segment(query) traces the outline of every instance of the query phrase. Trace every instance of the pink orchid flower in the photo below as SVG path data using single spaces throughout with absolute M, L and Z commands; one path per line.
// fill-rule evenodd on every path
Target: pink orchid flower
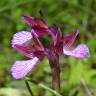
M 15 62 L 12 66 L 11 70 L 12 76 L 16 79 L 20 79 L 26 76 L 27 74 L 28 73 L 34 70 L 34 69 L 38 64 L 39 62 L 43 60 L 45 56 L 47 56 L 50 64 L 52 65 L 50 66 L 54 66 L 56 65 L 52 63 L 58 63 L 59 59 L 57 58 L 61 55 L 67 55 L 72 56 L 78 58 L 86 58 L 90 56 L 88 47 L 84 44 L 82 44 L 78 45 L 75 49 L 70 50 L 73 44 L 76 39 L 76 38 L 79 33 L 79 31 L 73 32 L 71 35 L 65 36 L 62 35 L 59 28 L 58 27 L 54 25 L 50 27 L 46 24 L 44 20 L 40 19 L 38 19 L 31 17 L 27 16 L 23 16 L 24 21 L 32 28 L 31 32 L 26 31 L 22 31 L 17 33 L 13 36 L 12 43 L 12 47 L 22 54 L 29 58 L 29 60 L 23 61 L 19 61 L 19 60 Z M 44 45 L 40 42 L 39 37 L 40 37 L 50 34 L 52 38 L 51 43 L 50 41 L 50 46 L 48 48 L 44 48 Z M 34 43 L 34 44 L 32 43 L 33 41 Z M 58 66 L 57 64 L 56 66 Z

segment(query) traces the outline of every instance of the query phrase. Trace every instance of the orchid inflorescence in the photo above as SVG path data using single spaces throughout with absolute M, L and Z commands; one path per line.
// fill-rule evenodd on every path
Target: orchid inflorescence
M 77 35 L 79 34 L 79 30 L 76 30 L 78 31 L 72 33 L 71 35 L 66 35 L 68 36 L 62 35 L 62 34 L 59 27 L 55 25 L 49 26 L 46 23 L 44 19 L 40 18 L 35 18 L 27 16 L 22 16 L 23 20 L 31 27 L 31 32 L 25 31 L 21 31 L 17 33 L 13 36 L 12 43 L 12 47 L 22 54 L 29 58 L 29 60 L 19 61 L 19 60 L 14 63 L 11 69 L 12 76 L 16 79 L 20 79 L 26 76 L 27 74 L 28 73 L 34 70 L 34 69 L 38 64 L 39 62 L 43 60 L 45 56 L 48 57 L 48 58 L 51 68 L 55 70 L 52 70 L 53 76 L 53 87 L 54 85 L 56 87 L 61 85 L 57 84 L 56 83 L 56 82 L 60 82 L 60 75 L 59 60 L 59 56 L 62 55 L 67 55 L 72 56 L 78 58 L 86 58 L 90 56 L 88 47 L 84 44 L 82 44 L 78 45 L 75 49 L 70 49 L 76 39 Z M 42 42 L 40 42 L 39 38 L 41 38 L 46 35 L 50 35 L 52 38 L 50 44 L 51 45 L 47 48 L 44 47 L 44 43 L 43 45 Z M 33 42 L 35 43 L 32 43 Z

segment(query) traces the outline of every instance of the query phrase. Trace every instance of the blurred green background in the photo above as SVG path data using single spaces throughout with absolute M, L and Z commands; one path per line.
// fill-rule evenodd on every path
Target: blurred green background
M 86 85 L 92 93 L 93 96 L 96 96 L 96 0 L 0 0 L 0 96 L 29 96 L 28 91 L 25 85 L 24 80 L 25 79 L 19 80 L 15 80 L 11 77 L 10 70 L 12 64 L 17 60 L 21 60 L 28 59 L 23 56 L 14 50 L 11 46 L 11 42 L 13 35 L 14 34 L 22 30 L 30 30 L 29 26 L 26 25 L 21 18 L 22 15 L 26 15 L 38 17 L 40 13 L 38 13 L 40 9 L 42 10 L 45 16 L 46 21 L 49 25 L 53 24 L 57 24 L 61 29 L 64 34 L 69 34 L 77 30 L 78 29 L 80 30 L 80 34 L 78 39 L 74 45 L 75 46 L 79 44 L 80 43 L 85 43 L 89 47 L 91 56 L 90 58 L 82 60 L 71 57 L 66 57 L 64 56 L 60 57 L 61 75 L 61 91 L 63 96 L 88 96 L 84 90 L 85 90 L 82 86 L 80 80 L 82 77 Z M 30 74 L 32 77 L 32 79 L 36 80 L 41 83 L 49 87 L 51 86 L 51 71 L 47 60 L 45 57 L 45 60 L 41 62 L 41 64 L 36 72 Z M 47 90 L 46 90 L 35 84 L 30 84 L 31 87 L 35 96 L 52 96 L 54 95 Z

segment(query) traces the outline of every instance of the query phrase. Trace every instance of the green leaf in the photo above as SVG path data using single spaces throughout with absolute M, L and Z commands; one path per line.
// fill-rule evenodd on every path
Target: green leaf
M 80 61 L 76 63 L 75 62 L 74 66 L 71 66 L 70 72 L 69 83 L 73 85 L 75 85 L 79 83 L 80 81 L 81 76 L 82 78 L 83 69 L 83 65 Z

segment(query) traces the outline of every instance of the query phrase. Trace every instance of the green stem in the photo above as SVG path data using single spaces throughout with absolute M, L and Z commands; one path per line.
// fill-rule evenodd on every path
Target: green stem
M 25 83 L 28 90 L 31 96 L 34 96 L 32 91 L 29 85 L 28 80 L 25 80 Z
M 44 89 L 50 92 L 56 96 L 63 96 L 55 90 L 52 89 L 41 83 L 39 83 L 36 81 L 29 78 L 26 78 L 27 80 L 28 81 L 35 84 Z
M 39 85 L 38 83 L 39 86 L 49 91 L 55 95 L 58 96 L 63 96 L 56 91 L 40 83 Z
M 82 88 L 83 88 L 86 96 L 92 96 L 92 94 L 88 87 L 87 86 L 84 80 L 83 79 L 79 80 L 81 81 Z

